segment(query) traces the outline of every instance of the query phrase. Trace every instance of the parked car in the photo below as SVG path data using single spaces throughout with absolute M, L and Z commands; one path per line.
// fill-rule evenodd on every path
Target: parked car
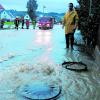
M 52 29 L 53 27 L 54 22 L 54 18 L 50 17 L 41 17 L 38 22 L 38 25 L 39 29 Z

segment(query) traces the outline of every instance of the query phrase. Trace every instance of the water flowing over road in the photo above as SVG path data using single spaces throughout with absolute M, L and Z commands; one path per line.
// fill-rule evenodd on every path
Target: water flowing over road
M 38 28 L 34 30 L 32 29 L 26 30 L 28 29 L 19 29 L 18 31 L 14 29 L 10 30 L 0 30 L 0 100 L 26 100 L 21 95 L 17 94 L 19 87 L 23 86 L 24 85 L 38 80 L 42 82 L 43 81 L 50 85 L 54 84 L 62 87 L 62 92 L 58 100 L 100 100 L 100 71 L 100 66 L 96 64 L 95 59 L 88 55 L 84 52 L 78 51 L 79 47 L 75 45 L 73 50 L 70 49 L 70 47 L 67 51 L 65 48 L 65 42 L 64 31 L 61 27 L 61 25 L 55 25 L 53 30 L 39 30 Z M 81 61 L 87 64 L 88 70 L 87 72 L 76 72 L 68 70 L 61 66 L 64 61 Z M 79 32 L 78 30 L 75 34 L 76 39 L 78 42 L 81 38 L 81 36 L 79 40 Z

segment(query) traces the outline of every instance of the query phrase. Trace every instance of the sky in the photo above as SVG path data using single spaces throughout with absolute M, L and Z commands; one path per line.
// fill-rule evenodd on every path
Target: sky
M 43 12 L 43 7 L 43 6 L 47 7 L 44 9 L 45 12 L 54 12 L 61 13 L 65 12 L 68 8 L 68 3 L 70 2 L 74 3 L 74 6 L 78 5 L 77 0 L 37 0 L 38 7 L 37 11 L 39 11 Z M 0 4 L 2 4 L 2 6 L 6 9 L 14 9 L 20 11 L 26 11 L 27 9 L 26 10 L 26 5 L 28 0 L 0 0 Z

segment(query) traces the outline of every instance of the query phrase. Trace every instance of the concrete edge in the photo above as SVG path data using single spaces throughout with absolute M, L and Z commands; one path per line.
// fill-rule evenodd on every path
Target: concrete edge
M 99 66 L 100 66 L 100 51 L 98 46 L 97 45 L 94 51 L 94 55 L 93 55 L 95 59 L 96 64 Z

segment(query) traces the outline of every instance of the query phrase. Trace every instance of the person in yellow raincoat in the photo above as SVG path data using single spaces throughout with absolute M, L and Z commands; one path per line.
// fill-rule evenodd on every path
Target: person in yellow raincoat
M 66 48 L 69 48 L 69 38 L 71 42 L 71 49 L 73 49 L 74 39 L 74 33 L 78 25 L 78 21 L 79 19 L 78 15 L 73 6 L 73 3 L 69 3 L 69 11 L 64 15 L 63 22 L 63 29 L 65 26 L 65 34 L 66 44 Z

